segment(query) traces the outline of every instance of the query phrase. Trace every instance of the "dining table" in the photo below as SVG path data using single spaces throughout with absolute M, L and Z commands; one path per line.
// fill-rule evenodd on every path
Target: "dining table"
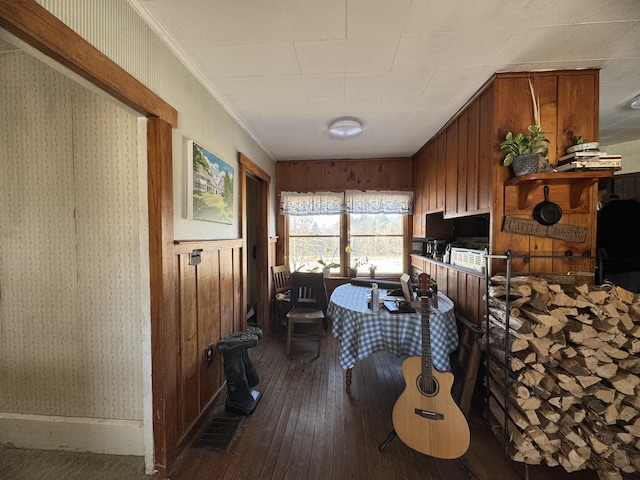
M 352 369 L 356 363 L 379 351 L 386 350 L 398 356 L 422 356 L 422 318 L 419 307 L 414 313 L 392 313 L 381 305 L 377 310 L 372 310 L 369 300 L 372 290 L 363 286 L 348 284 L 337 286 L 331 295 L 326 315 L 332 323 L 332 334 L 340 343 L 339 363 L 346 372 L 345 377 L 346 392 L 350 393 L 352 378 Z M 458 335 L 453 302 L 441 292 L 437 293 L 437 307 L 431 306 L 429 317 L 432 365 L 439 371 L 451 371 L 449 356 L 458 348 Z M 380 298 L 382 299 L 389 293 L 384 289 L 380 289 Z

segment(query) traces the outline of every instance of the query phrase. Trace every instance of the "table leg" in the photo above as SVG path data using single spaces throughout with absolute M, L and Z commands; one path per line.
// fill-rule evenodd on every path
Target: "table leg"
M 346 371 L 345 375 L 346 393 L 348 394 L 352 393 L 350 392 L 350 388 L 352 381 L 352 369 L 350 368 L 349 367 Z

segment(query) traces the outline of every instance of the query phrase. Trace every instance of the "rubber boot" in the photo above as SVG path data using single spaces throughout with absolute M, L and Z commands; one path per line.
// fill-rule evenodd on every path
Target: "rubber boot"
M 224 372 L 227 380 L 227 396 L 225 406 L 227 411 L 247 415 L 251 414 L 255 409 L 261 397 L 261 393 L 250 389 L 249 383 L 246 375 L 245 364 L 243 358 L 247 353 L 247 349 L 256 346 L 259 338 L 253 334 L 242 332 L 241 333 L 231 334 L 221 339 L 217 342 L 217 346 L 223 357 Z

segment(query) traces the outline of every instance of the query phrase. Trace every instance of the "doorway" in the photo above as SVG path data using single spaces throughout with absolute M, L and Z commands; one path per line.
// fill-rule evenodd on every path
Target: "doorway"
M 258 256 L 256 238 L 256 214 L 258 211 L 258 201 L 257 197 L 259 184 L 259 181 L 249 172 L 246 179 L 246 216 L 247 222 L 246 241 L 247 248 L 246 255 L 247 273 L 245 280 L 247 287 L 246 303 L 247 313 L 247 325 L 258 326 L 257 316 L 258 306 L 258 278 L 256 273 Z
M 270 327 L 269 316 L 270 294 L 268 240 L 269 194 L 270 176 L 243 154 L 239 152 L 238 159 L 240 167 L 241 195 L 241 218 L 242 237 L 245 241 L 244 270 L 244 277 L 243 296 L 247 310 L 247 321 L 268 333 Z

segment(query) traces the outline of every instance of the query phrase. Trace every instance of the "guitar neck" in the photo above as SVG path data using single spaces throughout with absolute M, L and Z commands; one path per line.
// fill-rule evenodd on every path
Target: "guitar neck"
M 421 303 L 422 331 L 422 373 L 424 378 L 430 378 L 433 374 L 433 368 L 431 352 L 430 331 L 430 324 L 429 317 L 430 309 L 428 296 L 421 296 Z
M 422 334 L 422 373 L 423 379 L 430 379 L 433 374 L 433 368 L 431 352 L 430 331 L 430 320 L 429 322 L 431 288 L 429 275 L 423 273 L 418 276 L 421 302 L 420 310 L 421 314 Z

